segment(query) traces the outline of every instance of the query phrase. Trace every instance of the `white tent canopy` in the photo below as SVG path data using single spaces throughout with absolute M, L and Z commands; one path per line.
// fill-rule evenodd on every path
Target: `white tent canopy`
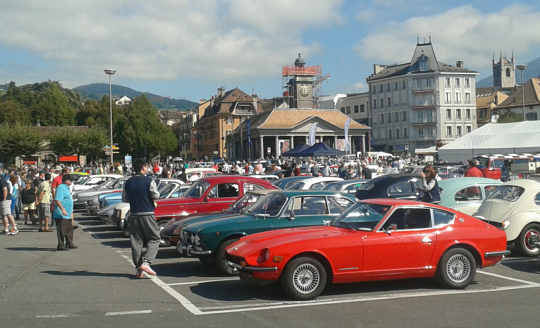
M 507 123 L 489 123 L 442 147 L 438 151 L 439 159 L 450 162 L 462 162 L 479 155 L 484 155 L 498 153 L 498 154 L 519 153 L 535 153 L 540 152 L 540 121 L 523 121 L 525 122 Z
M 425 148 L 416 148 L 415 150 L 415 154 L 422 155 L 433 155 L 437 153 L 436 145 L 431 147 Z

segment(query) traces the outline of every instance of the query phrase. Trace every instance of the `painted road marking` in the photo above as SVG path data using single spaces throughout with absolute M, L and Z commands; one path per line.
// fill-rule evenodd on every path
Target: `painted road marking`
M 241 279 L 239 277 L 235 277 L 233 278 L 214 279 L 212 280 L 194 281 L 175 283 L 171 283 L 167 285 L 169 286 L 173 286 L 190 285 L 199 284 L 216 282 L 229 281 L 237 281 Z
M 139 310 L 135 311 L 131 311 L 113 312 L 107 312 L 106 311 L 105 316 L 116 316 L 125 315 L 144 314 L 151 314 L 152 312 L 152 310 Z
M 75 317 L 77 315 L 69 314 L 54 314 L 50 315 L 36 315 L 36 318 L 45 319 L 65 318 Z
M 502 275 L 488 272 L 477 270 L 477 272 L 483 274 L 499 278 L 517 282 L 524 284 L 531 285 L 539 285 L 539 283 L 533 282 L 515 278 Z

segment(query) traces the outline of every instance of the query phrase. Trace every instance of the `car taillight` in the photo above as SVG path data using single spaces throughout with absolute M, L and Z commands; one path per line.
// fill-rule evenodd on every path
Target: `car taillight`
M 268 248 L 264 248 L 266 249 L 261 250 L 258 257 L 257 262 L 259 263 L 263 263 L 267 261 L 270 257 L 270 252 Z

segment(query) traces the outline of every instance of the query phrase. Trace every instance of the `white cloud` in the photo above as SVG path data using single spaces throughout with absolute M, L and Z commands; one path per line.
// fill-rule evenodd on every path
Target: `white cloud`
M 361 23 L 370 23 L 374 21 L 378 14 L 376 10 L 369 8 L 364 8 L 366 9 L 361 9 L 357 14 L 355 19 Z
M 252 77 L 278 76 L 282 65 L 292 62 L 299 51 L 308 56 L 319 49 L 319 44 L 307 44 L 302 41 L 302 33 L 311 27 L 338 23 L 341 0 L 298 1 L 276 0 L 226 0 L 219 2 L 208 0 L 117 1 L 103 0 L 73 1 L 69 0 L 25 1 L 4 3 L 0 12 L 0 44 L 29 50 L 46 59 L 53 60 L 68 80 L 80 75 L 80 80 L 103 77 L 102 68 L 111 67 L 117 68 L 119 77 L 138 79 L 161 79 L 192 78 L 222 81 Z
M 364 91 L 366 90 L 366 86 L 365 86 L 364 82 L 359 81 L 359 82 L 354 83 L 352 87 L 353 90 L 356 91 Z
M 535 47 L 540 45 L 540 13 L 524 6 L 511 6 L 492 13 L 484 13 L 470 6 L 461 6 L 436 15 L 411 18 L 403 22 L 391 23 L 379 32 L 372 33 L 361 40 L 355 50 L 365 59 L 378 63 L 396 63 L 410 61 L 417 35 L 431 33 L 433 42 L 438 59 L 452 65 L 458 59 L 464 60 L 466 67 L 479 69 L 487 67 L 490 63 L 492 53 L 502 50 L 508 55 L 513 49 L 517 54 L 524 53 Z

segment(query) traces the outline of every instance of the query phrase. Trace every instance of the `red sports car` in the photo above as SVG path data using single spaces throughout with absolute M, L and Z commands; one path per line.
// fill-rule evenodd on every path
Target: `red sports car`
M 452 288 L 464 288 L 473 280 L 477 267 L 495 266 L 507 252 L 505 231 L 467 215 L 438 205 L 393 199 L 373 199 L 359 202 L 326 226 L 276 230 L 250 235 L 230 245 L 227 249 L 229 265 L 237 269 L 242 279 L 279 280 L 287 296 L 297 300 L 306 300 L 315 298 L 323 292 L 327 284 L 429 277 L 435 277 L 445 286 Z

